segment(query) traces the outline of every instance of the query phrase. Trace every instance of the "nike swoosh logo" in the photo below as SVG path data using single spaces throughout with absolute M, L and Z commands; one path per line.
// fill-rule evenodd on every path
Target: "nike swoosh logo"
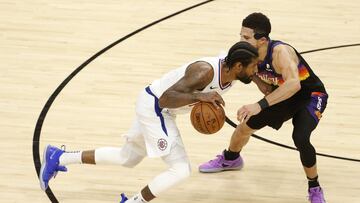
M 210 86 L 210 89 L 216 89 L 217 87 Z
M 228 167 L 229 165 L 223 163 L 222 166 L 223 167 Z
M 53 159 L 56 152 L 55 150 L 50 156 L 50 160 L 52 160 Z

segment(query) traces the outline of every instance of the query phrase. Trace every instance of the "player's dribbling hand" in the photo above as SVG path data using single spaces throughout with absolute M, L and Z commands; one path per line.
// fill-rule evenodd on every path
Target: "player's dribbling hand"
M 225 105 L 225 103 L 223 99 L 220 94 L 219 95 L 216 91 L 212 91 L 212 92 L 203 93 L 200 99 L 199 99 L 200 101 L 212 103 L 216 108 L 220 108 L 222 104 L 224 107 Z

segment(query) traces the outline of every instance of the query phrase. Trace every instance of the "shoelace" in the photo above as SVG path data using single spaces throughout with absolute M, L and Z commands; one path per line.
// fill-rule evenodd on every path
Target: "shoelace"
M 222 155 L 217 155 L 216 157 L 218 158 L 211 160 L 210 159 L 210 163 L 216 162 L 216 165 L 219 166 L 222 164 L 220 163 L 224 158 L 224 156 Z
M 61 149 L 63 152 L 70 153 L 77 153 L 81 151 L 66 151 L 66 145 L 61 145 Z

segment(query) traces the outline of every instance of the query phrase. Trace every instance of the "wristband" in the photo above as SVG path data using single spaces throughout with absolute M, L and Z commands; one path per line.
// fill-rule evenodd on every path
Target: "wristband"
M 269 105 L 268 101 L 264 98 L 262 99 L 261 100 L 257 102 L 260 106 L 261 110 L 265 109 L 265 108 L 269 107 Z

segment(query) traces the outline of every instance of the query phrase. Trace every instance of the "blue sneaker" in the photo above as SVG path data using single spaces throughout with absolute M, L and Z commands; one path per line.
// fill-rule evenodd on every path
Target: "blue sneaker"
M 120 203 L 125 203 L 128 199 L 123 192 L 121 195 L 121 199 Z
M 48 183 L 52 177 L 55 177 L 58 171 L 67 171 L 67 167 L 59 165 L 59 160 L 60 156 L 64 153 L 64 150 L 58 148 L 50 145 L 47 145 L 44 150 L 43 157 L 43 161 L 42 163 L 40 172 L 39 177 L 41 189 L 45 191 L 48 187 Z

